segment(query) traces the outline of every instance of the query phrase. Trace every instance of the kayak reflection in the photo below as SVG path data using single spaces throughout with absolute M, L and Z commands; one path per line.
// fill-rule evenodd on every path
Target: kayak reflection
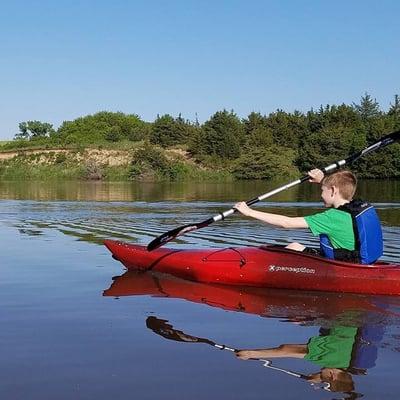
M 340 294 L 324 292 L 312 292 L 276 289 L 257 288 L 198 283 L 177 278 L 170 275 L 157 273 L 129 271 L 121 276 L 114 278 L 110 288 L 104 291 L 102 295 L 117 297 L 139 295 L 181 299 L 231 311 L 242 312 L 267 317 L 273 317 L 315 325 L 325 325 L 334 319 L 336 324 L 342 322 L 348 325 L 348 319 L 358 326 L 366 322 L 365 320 L 368 316 L 373 317 L 375 324 L 393 314 L 389 309 L 394 305 L 398 309 L 400 305 L 400 298 L 383 296 L 371 296 L 352 294 Z

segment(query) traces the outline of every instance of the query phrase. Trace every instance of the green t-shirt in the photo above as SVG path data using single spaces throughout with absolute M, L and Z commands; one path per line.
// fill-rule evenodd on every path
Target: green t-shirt
M 353 227 L 352 218 L 350 213 L 333 208 L 331 208 L 326 211 L 312 215 L 304 217 L 313 235 L 317 236 L 321 234 L 326 234 L 329 238 L 334 249 L 342 248 L 349 250 L 355 250 L 355 241 Z
M 350 364 L 353 347 L 358 329 L 354 327 L 348 327 L 338 326 L 330 329 L 329 335 L 325 336 L 312 337 L 307 345 L 308 349 L 308 352 L 304 358 L 324 368 L 348 368 Z

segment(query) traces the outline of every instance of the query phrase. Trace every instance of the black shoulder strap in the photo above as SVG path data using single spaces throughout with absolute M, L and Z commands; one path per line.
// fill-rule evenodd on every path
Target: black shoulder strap
M 356 220 L 356 216 L 361 212 L 370 206 L 370 204 L 360 199 L 355 199 L 337 208 L 339 210 L 347 212 L 351 215 L 352 219 L 352 224 L 355 241 L 355 249 L 353 254 L 354 256 L 356 253 L 358 260 L 359 258 L 361 244 L 359 238 L 359 234 Z
M 355 217 L 362 212 L 372 206 L 367 202 L 360 199 L 355 199 L 345 204 L 337 208 L 340 210 L 350 213 L 353 217 Z

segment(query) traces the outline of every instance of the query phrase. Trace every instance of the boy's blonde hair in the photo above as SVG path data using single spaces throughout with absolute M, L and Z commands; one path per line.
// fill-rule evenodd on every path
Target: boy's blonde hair
M 341 170 L 334 173 L 325 176 L 321 182 L 321 185 L 328 187 L 334 186 L 338 188 L 340 195 L 346 200 L 352 200 L 356 190 L 357 184 L 357 180 L 354 174 L 348 170 Z

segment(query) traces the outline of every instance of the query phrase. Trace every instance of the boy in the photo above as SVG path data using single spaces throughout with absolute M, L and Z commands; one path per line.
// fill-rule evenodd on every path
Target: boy
M 353 199 L 357 184 L 356 178 L 349 170 L 341 170 L 325 177 L 322 171 L 317 168 L 308 173 L 310 177 L 310 182 L 321 183 L 321 196 L 327 211 L 304 217 L 290 217 L 257 211 L 248 207 L 245 202 L 236 203 L 235 208 L 244 215 L 251 217 L 279 227 L 291 229 L 296 228 L 309 228 L 314 236 L 320 236 L 320 251 L 307 248 L 299 243 L 291 243 L 285 248 L 312 254 L 320 254 L 326 257 L 339 260 L 367 264 L 375 262 L 383 253 L 382 233 L 379 219 L 373 207 L 367 203 Z

